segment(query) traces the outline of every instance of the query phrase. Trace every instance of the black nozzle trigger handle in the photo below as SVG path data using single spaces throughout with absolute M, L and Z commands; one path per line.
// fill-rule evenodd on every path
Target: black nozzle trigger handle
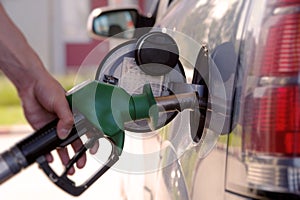
M 86 151 L 88 149 L 92 147 L 94 143 L 98 138 L 91 138 L 81 148 L 73 157 L 66 166 L 64 172 L 60 176 L 56 174 L 50 166 L 45 157 L 46 156 L 41 156 L 36 160 L 39 164 L 39 166 L 54 184 L 55 184 L 63 190 L 68 193 L 74 196 L 78 196 L 80 195 L 87 189 L 99 178 L 116 163 L 119 159 L 119 154 L 117 148 L 113 143 L 112 146 L 112 150 L 110 155 L 108 159 L 104 165 L 94 174 L 86 181 L 82 184 L 78 186 L 70 179 L 68 178 L 67 173 L 68 171 L 76 162 Z

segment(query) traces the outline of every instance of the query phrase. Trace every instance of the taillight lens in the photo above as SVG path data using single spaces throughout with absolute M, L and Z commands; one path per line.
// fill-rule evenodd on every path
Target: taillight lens
M 269 28 L 266 40 L 266 46 L 262 54 L 262 60 L 260 69 L 260 76 L 293 76 L 298 74 L 300 70 L 300 13 L 297 14 L 292 14 L 281 16 L 276 17 L 274 24 Z
M 300 156 L 300 88 L 297 86 L 288 86 L 284 87 L 257 88 L 262 91 L 255 91 L 256 94 L 246 97 L 244 114 L 244 139 L 245 149 L 249 151 L 266 155 Z
M 250 76 L 255 77 L 256 83 L 247 87 L 252 89 L 245 98 L 243 124 L 244 130 L 243 139 L 244 150 L 247 152 L 269 155 L 300 156 L 300 87 L 299 83 L 300 77 L 300 0 L 280 0 L 272 2 L 272 6 L 275 6 L 272 14 L 264 19 L 258 42 L 254 60 Z

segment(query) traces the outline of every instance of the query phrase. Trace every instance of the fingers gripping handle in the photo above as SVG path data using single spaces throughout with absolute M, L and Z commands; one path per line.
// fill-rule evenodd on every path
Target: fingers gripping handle
M 122 150 L 118 146 L 123 146 L 124 138 L 124 133 L 119 135 L 117 138 L 107 138 L 87 122 L 84 119 L 77 122 L 78 127 L 81 126 L 85 127 L 86 131 L 87 132 L 94 133 L 92 137 L 78 150 L 65 167 L 64 172 L 60 175 L 56 174 L 54 170 L 50 166 L 45 157 L 44 154 L 39 154 L 39 157 L 35 160 L 50 180 L 59 187 L 66 192 L 74 196 L 78 196 L 81 194 L 108 170 L 119 160 L 119 156 Z M 111 154 L 105 164 L 94 174 L 82 184 L 77 186 L 75 182 L 68 178 L 68 172 L 75 164 L 85 153 L 89 149 L 94 146 L 95 142 L 100 138 L 105 138 L 110 141 L 112 148 Z M 70 144 L 75 140 L 79 138 L 85 132 L 77 133 L 75 126 L 73 128 L 69 136 L 64 140 L 60 140 L 57 136 L 55 127 L 48 126 L 48 130 L 40 134 L 41 139 L 30 140 L 33 146 L 39 146 L 33 143 L 37 142 L 41 145 L 45 145 L 49 147 L 49 149 L 54 149 L 57 147 L 64 147 Z M 27 143 L 22 145 L 27 147 Z M 30 154 L 35 154 L 35 151 Z M 55 123 L 52 124 L 55 125 Z
M 71 133 L 66 139 L 62 140 L 57 137 L 56 127 L 58 120 L 54 120 L 28 137 L 18 143 L 9 150 L 1 154 L 0 155 L 0 183 L 4 182 L 34 162 L 38 162 L 40 167 L 50 179 L 53 182 L 59 187 L 71 195 L 78 196 L 107 171 L 113 165 L 118 161 L 119 157 L 120 149 L 115 145 L 113 140 L 110 140 L 112 147 L 112 151 L 110 156 L 104 166 L 82 185 L 76 186 L 74 182 L 67 177 L 67 172 L 89 148 L 93 146 L 96 140 L 104 136 L 100 134 L 95 134 L 74 156 L 69 162 L 65 168 L 65 172 L 60 176 L 55 173 L 48 163 L 44 155 L 59 147 L 64 147 L 70 144 L 80 136 L 77 132 L 75 126 L 72 129 Z
M 84 132 L 78 133 L 74 125 L 68 137 L 64 140 L 58 139 L 56 132 L 56 127 L 57 121 L 52 122 L 42 129 L 38 131 L 38 136 L 30 137 L 18 145 L 28 156 L 30 162 L 36 161 L 47 176 L 51 181 L 63 190 L 68 193 L 74 196 L 78 196 L 82 193 L 108 170 L 113 165 L 118 161 L 119 157 L 119 149 L 111 140 L 112 147 L 112 151 L 110 156 L 104 166 L 86 181 L 81 185 L 77 186 L 67 175 L 72 166 L 83 156 L 88 149 L 92 147 L 98 139 L 104 137 L 104 135 L 93 129 L 87 121 L 83 120 L 76 123 L 82 125 L 86 128 L 86 132 L 94 132 L 93 136 L 79 149 L 71 159 L 66 166 L 64 171 L 61 175 L 57 175 L 53 169 L 51 168 L 44 155 L 48 153 L 58 147 L 64 147 L 70 144 L 75 140 L 79 138 Z M 29 148 L 31 147 L 37 147 L 35 148 Z M 42 148 L 47 147 L 49 148 Z
M 54 183 L 59 187 L 68 193 L 74 196 L 78 196 L 80 195 L 86 190 L 99 178 L 116 163 L 119 159 L 119 149 L 113 143 L 113 141 L 110 141 L 112 145 L 112 150 L 110 155 L 108 159 L 104 165 L 86 181 L 82 184 L 77 186 L 73 181 L 68 178 L 67 173 L 70 168 L 81 156 L 87 149 L 93 146 L 95 142 L 98 138 L 92 138 L 79 150 L 71 160 L 65 169 L 65 171 L 61 174 L 63 175 L 57 175 L 52 169 L 49 165 L 44 156 L 39 157 L 37 160 L 41 169 L 43 170 L 53 183 Z
M 46 125 L 42 128 L 37 131 L 33 134 L 23 140 L 16 145 L 18 147 L 25 157 L 29 165 L 36 161 L 37 158 L 50 152 L 58 147 L 62 147 L 66 146 L 71 143 L 75 140 L 79 138 L 79 136 L 75 127 L 74 125 L 69 135 L 66 139 L 62 140 L 63 139 L 58 138 L 56 128 L 58 120 L 59 119 L 56 119 Z

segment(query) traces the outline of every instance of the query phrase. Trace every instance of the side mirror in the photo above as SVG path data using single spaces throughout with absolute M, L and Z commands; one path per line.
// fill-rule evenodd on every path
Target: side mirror
M 101 8 L 97 8 L 92 11 L 89 17 L 87 26 L 88 32 L 92 38 L 97 39 L 104 39 L 108 37 L 112 37 L 113 36 L 117 38 L 130 39 L 134 38 L 135 30 L 137 28 L 137 24 L 140 16 L 137 8 L 117 8 L 115 9 L 107 7 L 103 7 Z

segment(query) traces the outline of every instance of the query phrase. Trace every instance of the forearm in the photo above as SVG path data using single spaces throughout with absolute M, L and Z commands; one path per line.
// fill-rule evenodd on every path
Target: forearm
M 0 3 L 0 26 L 6 28 L 1 28 L 0 41 L 0 68 L 14 84 L 19 91 L 24 89 L 32 84 L 29 80 L 33 81 L 38 78 L 40 73 L 44 74 L 45 70 L 41 61 L 37 55 L 28 43 L 24 36 L 11 20 Z

